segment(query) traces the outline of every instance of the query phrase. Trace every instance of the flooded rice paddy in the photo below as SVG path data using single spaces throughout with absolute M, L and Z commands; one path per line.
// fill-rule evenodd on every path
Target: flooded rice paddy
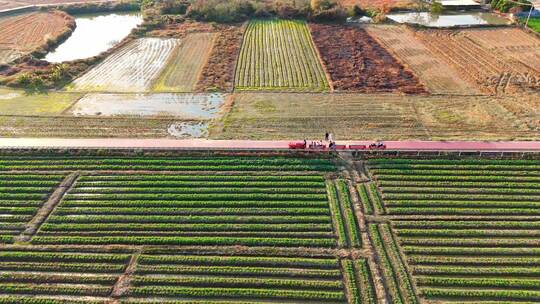
M 492 13 L 482 12 L 473 12 L 450 14 L 435 14 L 428 12 L 410 12 L 406 13 L 402 13 L 388 14 L 387 17 L 392 20 L 399 23 L 407 23 L 418 24 L 430 27 L 447 27 L 462 26 L 485 25 L 502 25 L 509 24 L 510 20 L 507 19 Z
M 224 101 L 225 94 L 181 94 L 163 93 L 161 94 L 87 94 L 76 103 L 71 110 L 72 114 L 76 116 L 158 116 L 179 117 L 185 119 L 213 119 L 218 113 L 220 108 Z
M 76 28 L 70 37 L 53 51 L 46 55 L 45 60 L 54 63 L 69 61 L 88 58 L 98 55 L 114 46 L 124 38 L 136 27 L 143 22 L 141 13 L 136 12 L 119 12 L 115 13 L 82 15 L 75 15 Z

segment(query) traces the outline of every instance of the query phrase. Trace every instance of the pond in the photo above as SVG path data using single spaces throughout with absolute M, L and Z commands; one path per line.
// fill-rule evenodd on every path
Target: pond
M 440 15 L 427 12 L 411 12 L 409 13 L 404 13 L 388 14 L 387 17 L 392 20 L 399 23 L 409 23 L 418 24 L 430 27 L 448 27 L 459 26 L 482 25 L 502 25 L 509 24 L 510 20 L 507 19 L 492 13 L 484 12 L 473 12 L 450 14 L 444 14 Z
M 128 35 L 137 26 L 143 22 L 142 15 L 138 12 L 114 12 L 116 13 L 81 15 L 75 15 L 76 28 L 70 37 L 53 51 L 46 55 L 44 60 L 55 63 L 93 57 L 109 49 L 115 45 Z

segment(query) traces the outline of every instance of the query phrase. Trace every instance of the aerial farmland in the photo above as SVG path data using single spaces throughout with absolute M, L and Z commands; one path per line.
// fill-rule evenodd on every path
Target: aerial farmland
M 420 0 L 390 1 L 368 0 L 242 0 L 48 1 L 0 1 L 0 304 L 129 303 L 237 304 L 345 304 L 540 303 L 540 34 L 534 30 L 540 13 L 534 13 L 527 24 L 528 1 L 493 1 L 487 6 L 460 0 L 457 10 L 445 1 L 429 3 Z M 473 148 L 433 148 L 464 144 Z

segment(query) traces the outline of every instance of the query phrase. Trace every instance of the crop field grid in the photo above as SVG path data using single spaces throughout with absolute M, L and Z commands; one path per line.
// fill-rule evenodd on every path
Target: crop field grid
M 504 160 L 466 159 L 460 160 L 374 159 L 369 161 L 369 169 L 377 184 L 375 191 L 381 191 L 388 224 L 370 223 L 370 233 L 376 243 L 387 244 L 381 252 L 384 275 L 395 279 L 397 283 L 388 284 L 392 294 L 403 297 L 416 287 L 420 296 L 430 301 L 444 302 L 475 303 L 490 301 L 509 303 L 536 303 L 540 301 L 539 241 L 540 229 L 540 162 L 536 160 Z M 410 290 L 399 283 L 407 280 L 406 271 L 408 266 L 413 284 Z M 394 263 L 401 259 L 404 263 L 400 265 Z
M 306 21 L 270 19 L 272 20 L 254 20 L 249 22 L 244 37 L 236 69 L 236 90 L 265 90 L 308 91 L 319 92 L 328 90 L 329 86 L 325 73 L 314 47 Z
M 332 159 L 278 157 L 222 156 L 207 157 L 145 156 L 100 156 L 92 155 L 70 156 L 40 154 L 36 156 L 0 156 L 0 169 L 2 198 L 0 252 L 0 303 L 109 303 L 114 300 L 124 303 L 238 303 L 375 303 L 374 281 L 366 257 L 348 254 L 363 247 L 352 200 L 345 181 L 327 177 L 337 169 Z M 36 215 L 53 190 L 61 187 L 66 189 L 48 215 L 26 241 L 17 238 Z M 68 176 L 74 177 L 67 185 Z
M 373 158 L 366 161 L 366 173 L 370 180 L 355 181 L 336 171 L 342 164 L 331 158 L 268 156 L 159 156 L 155 155 L 103 156 L 92 154 L 70 156 L 35 152 L 24 156 L 6 155 L 0 157 L 1 199 L 0 278 L 0 303 L 111 303 L 251 303 L 397 303 L 535 303 L 539 301 L 540 219 L 540 160 L 443 159 L 394 159 Z M 48 207 L 51 212 L 41 221 L 36 221 Z M 60 187 L 66 190 L 57 198 Z

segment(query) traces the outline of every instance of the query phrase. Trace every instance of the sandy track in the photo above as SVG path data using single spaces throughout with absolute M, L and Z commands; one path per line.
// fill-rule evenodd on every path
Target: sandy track
M 431 93 L 442 94 L 450 93 L 457 94 L 476 94 L 480 92 L 468 83 L 452 68 L 445 62 L 434 54 L 424 45 L 414 37 L 414 33 L 405 26 L 385 25 L 373 25 L 364 27 L 367 32 L 380 42 L 413 71 L 426 86 Z

